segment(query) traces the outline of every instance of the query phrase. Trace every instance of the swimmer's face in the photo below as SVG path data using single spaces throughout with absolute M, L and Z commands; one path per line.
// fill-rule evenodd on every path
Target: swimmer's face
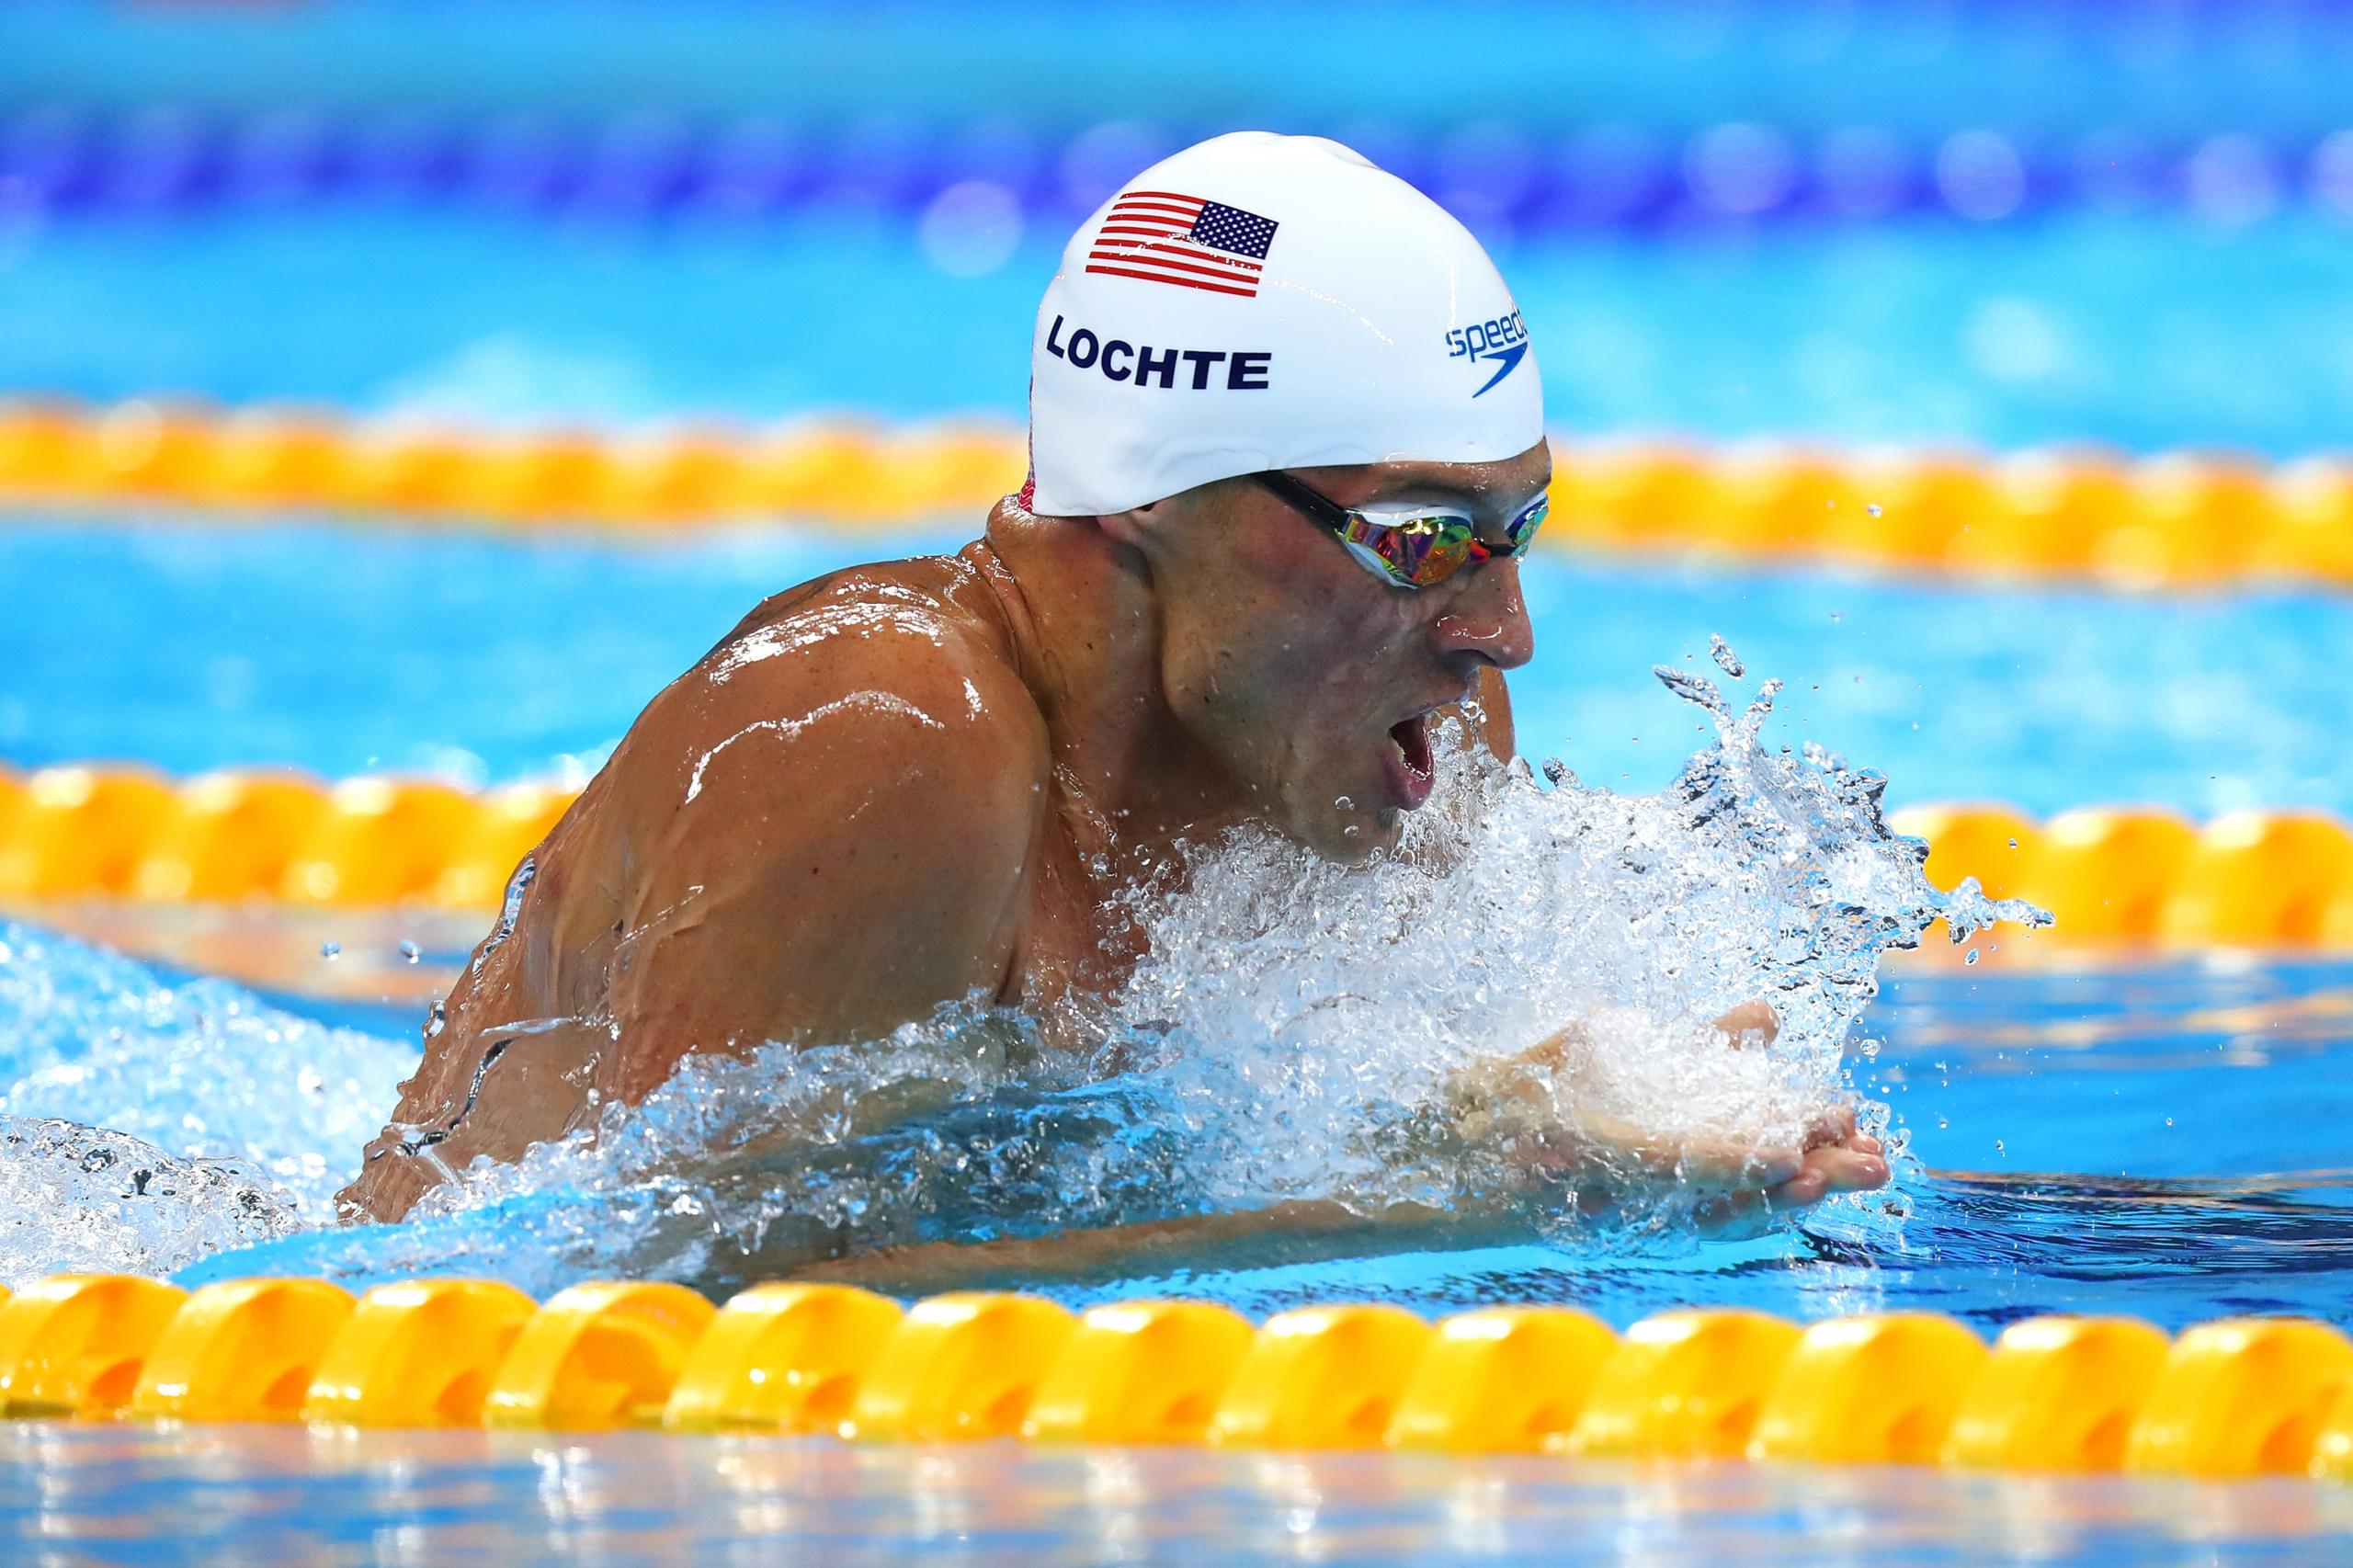
M 1427 715 L 1472 694 L 1483 667 L 1515 668 L 1529 659 L 1534 642 L 1514 559 L 1466 565 L 1440 584 L 1417 591 L 1393 586 L 1366 570 L 1329 532 L 1259 484 L 1228 480 L 1107 522 L 1144 553 L 1161 615 L 1163 687 L 1178 722 L 1247 789 L 1259 809 L 1290 835 L 1335 858 L 1357 858 L 1393 844 L 1447 759 L 1433 756 Z M 1546 487 L 1552 471 L 1548 448 L 1541 442 L 1514 459 L 1483 464 L 1399 463 L 1290 471 L 1341 506 L 1431 502 L 1465 509 L 1495 534 Z

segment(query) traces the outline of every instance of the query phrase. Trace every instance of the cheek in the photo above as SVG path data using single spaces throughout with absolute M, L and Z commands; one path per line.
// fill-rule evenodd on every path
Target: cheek
M 1417 635 L 1405 607 L 1392 601 L 1326 541 L 1311 540 L 1326 555 L 1273 549 L 1266 540 L 1223 552 L 1211 572 L 1189 559 L 1182 593 L 1164 604 L 1163 623 L 1172 695 L 1185 707 L 1222 725 L 1256 733 L 1269 728 L 1288 733 L 1287 751 L 1308 733 L 1351 726 L 1387 699 L 1407 646 Z

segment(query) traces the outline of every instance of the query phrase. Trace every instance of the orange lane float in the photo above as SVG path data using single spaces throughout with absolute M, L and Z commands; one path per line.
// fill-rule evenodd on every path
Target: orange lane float
M 252 517 L 330 514 L 521 527 L 581 526 L 652 529 L 782 518 L 854 528 L 973 517 L 1020 483 L 1026 464 L 1022 431 L 1004 423 L 880 426 L 834 419 L 774 428 L 704 427 L 630 436 L 579 429 L 522 434 L 352 419 L 326 410 L 263 407 L 230 411 L 187 401 L 140 397 L 105 407 L 39 398 L 0 404 L 0 509 L 174 509 Z M 2248 577 L 2353 585 L 2353 461 L 2323 457 L 2271 467 L 2227 455 L 2165 454 L 2138 460 L 2101 451 L 1846 453 L 1769 447 L 1718 449 L 1559 440 L 1549 541 L 1602 548 L 1865 563 L 1904 571 L 2088 579 L 2133 587 L 2202 586 Z
M 66 765 L 19 774 L 0 766 L 0 905 L 21 908 L 72 899 L 225 904 L 265 900 L 323 909 L 494 910 L 516 866 L 569 809 L 574 792 L 552 783 L 518 783 L 472 793 L 436 780 L 362 778 L 331 783 L 288 770 L 229 770 L 176 781 L 136 766 Z M 1999 805 L 1955 804 L 1900 810 L 1890 824 L 1929 844 L 1928 877 L 1942 887 L 1974 875 L 1992 895 L 2023 897 L 2053 911 L 2059 925 L 2031 940 L 2063 947 L 2353 950 L 2353 831 L 2331 815 L 2300 811 L 2233 812 L 2200 824 L 2161 808 L 2081 807 L 2040 822 Z
M 1408 1449 L 1457 1454 L 1544 1453 L 1558 1462 L 1711 1459 L 1783 1464 L 1938 1464 L 2018 1472 L 2125 1471 L 2200 1477 L 2295 1475 L 2353 1480 L 2353 1338 L 2313 1319 L 2238 1317 L 2194 1325 L 2175 1340 L 2137 1319 L 2051 1316 L 2013 1324 L 1991 1346 L 1957 1319 L 1918 1312 L 1832 1317 L 1803 1326 L 1754 1310 L 1670 1311 L 1634 1324 L 1622 1335 L 1569 1307 L 1488 1307 L 1431 1324 L 1395 1306 L 1340 1303 L 1287 1311 L 1259 1325 L 1211 1302 L 1142 1300 L 1102 1305 L 1081 1316 L 1035 1295 L 965 1291 L 900 1305 L 850 1287 L 780 1283 L 754 1287 L 721 1309 L 675 1283 L 612 1281 L 576 1284 L 540 1306 L 506 1284 L 425 1278 L 380 1286 L 358 1301 L 330 1281 L 303 1278 L 223 1280 L 191 1292 L 130 1276 L 60 1276 L 0 1301 L 0 1415 L 23 1419 L 294 1422 L 368 1428 L 477 1426 L 544 1432 L 656 1426 L 676 1433 L 825 1434 L 868 1443 L 986 1441 L 1211 1446 L 1249 1450 Z

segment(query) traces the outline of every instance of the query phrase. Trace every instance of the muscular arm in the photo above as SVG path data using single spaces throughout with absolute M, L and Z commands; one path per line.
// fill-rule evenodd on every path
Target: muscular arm
M 680 736 L 661 745 L 667 766 L 631 806 L 641 864 L 611 966 L 608 1008 L 627 1050 L 620 1093 L 638 1098 L 689 1051 L 741 1048 L 773 1040 L 842 1040 L 876 1036 L 951 997 L 1000 989 L 1014 951 L 1045 800 L 1046 739 L 1033 704 L 1009 668 L 935 625 L 896 625 L 810 642 L 789 637 L 790 655 L 704 668 L 676 696 L 690 711 Z
M 987 631 L 920 601 L 817 586 L 756 615 L 649 705 L 604 770 L 538 853 L 511 931 L 485 942 L 450 997 L 443 1026 L 347 1200 L 365 1217 L 396 1219 L 438 1178 L 482 1155 L 506 1160 L 581 1123 L 597 1102 L 642 1099 L 690 1052 L 745 1051 L 770 1040 L 810 1042 L 874 1038 L 953 997 L 1000 991 L 1016 951 L 1046 801 L 1047 738 L 1033 699 Z

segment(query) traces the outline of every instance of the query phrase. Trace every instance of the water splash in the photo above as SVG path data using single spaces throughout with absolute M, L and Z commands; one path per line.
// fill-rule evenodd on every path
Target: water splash
M 481 1166 L 434 1193 L 405 1225 L 276 1238 L 189 1272 L 301 1269 L 357 1279 L 450 1268 L 498 1274 L 541 1291 L 594 1272 L 658 1273 L 724 1285 L 816 1256 L 897 1244 L 1016 1236 L 1323 1199 L 1369 1213 L 1402 1202 L 1499 1218 L 1533 1234 L 1646 1247 L 1689 1245 L 1696 1193 L 1654 1171 L 1656 1150 L 1789 1147 L 1827 1104 L 1858 1104 L 1842 1066 L 1885 950 L 1912 946 L 1941 917 L 1959 940 L 1999 918 L 2045 924 L 2040 911 L 1986 899 L 1972 881 L 1942 894 L 1923 879 L 1924 845 L 1890 835 L 1879 811 L 1883 780 L 1813 746 L 1793 755 L 1758 740 L 1779 683 L 1736 714 L 1711 680 L 1663 666 L 1658 677 L 1712 718 L 1717 736 L 1658 797 L 1624 797 L 1580 784 L 1565 767 L 1495 763 L 1453 733 L 1439 789 L 1393 852 L 1358 868 L 1335 865 L 1261 831 L 1188 848 L 1181 875 L 1131 895 L 1151 953 L 1115 997 L 1083 1015 L 1035 1021 L 974 1004 L 953 1005 L 880 1042 L 692 1061 L 645 1103 L 511 1166 Z M 284 1127 L 247 1142 L 273 1172 L 300 1152 L 339 1171 L 372 1124 L 333 1138 Z M 1728 1040 L 1712 1020 L 1756 998 L 1770 1002 L 1781 1033 L 1770 1048 Z M 1556 1124 L 1580 1129 L 1574 1160 L 1528 1159 Z M 1849 1206 L 1854 1224 L 1898 1227 L 1903 1204 L 1880 1198 Z M 152 1128 L 153 1108 L 119 1096 L 98 1120 Z M 381 1117 L 396 1067 L 348 1108 Z M 1498 1067 L 1555 1036 L 1558 1047 L 1496 1077 Z M 334 1032 L 313 1029 L 291 1051 L 329 1049 Z M 1861 1103 L 1865 1127 L 1889 1131 L 1885 1108 Z M 12 1088 L 0 1108 L 53 1109 Z M 1645 1144 L 1590 1134 L 1602 1128 L 1637 1129 Z
M 231 1161 L 174 1158 L 153 1145 L 124 1134 L 51 1119 L 0 1117 L 0 1278 L 12 1284 L 63 1270 L 166 1274 L 228 1247 L 264 1243 L 296 1233 L 302 1223 L 274 1184 Z
M 42 1224 L 13 1228 L 0 1243 L 0 1280 L 15 1282 L 55 1267 L 171 1267 L 202 1252 L 325 1221 L 330 1195 L 347 1175 L 355 1141 L 371 1135 L 397 1083 L 415 1062 L 415 1050 L 349 1029 L 333 1028 L 281 1012 L 224 980 L 169 980 L 150 967 L 21 924 L 0 922 L 0 1213 L 43 1216 Z M 86 1169 L 84 1155 L 107 1155 Z

